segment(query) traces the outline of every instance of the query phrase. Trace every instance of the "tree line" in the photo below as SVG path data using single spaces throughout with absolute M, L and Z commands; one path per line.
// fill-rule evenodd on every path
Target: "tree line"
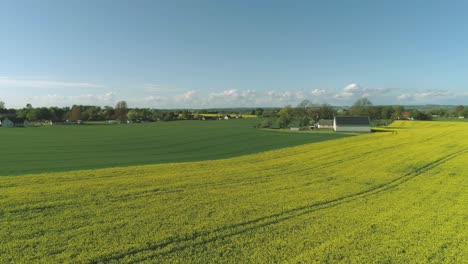
M 71 122 L 84 121 L 103 121 L 114 120 L 120 122 L 125 122 L 129 121 L 134 122 L 166 121 L 202 119 L 202 114 L 213 113 L 220 113 L 214 109 L 208 110 L 197 110 L 191 111 L 186 109 L 176 110 L 170 110 L 143 108 L 129 108 L 126 101 L 119 101 L 114 107 L 108 106 L 103 107 L 90 105 L 74 105 L 71 107 L 34 107 L 30 104 L 27 104 L 26 107 L 19 109 L 7 109 L 2 101 L 0 101 L 0 121 L 6 118 L 13 119 L 27 119 L 34 122 L 47 121 L 67 121 Z M 250 110 L 244 113 L 250 113 Z
M 312 103 L 308 100 L 304 100 L 296 106 L 287 105 L 281 109 L 262 112 L 257 113 L 262 118 L 257 127 L 264 128 L 306 127 L 305 126 L 315 125 L 320 119 L 333 119 L 334 116 L 367 116 L 378 125 L 380 120 L 386 123 L 392 120 L 397 119 L 430 120 L 434 117 L 468 117 L 468 107 L 460 105 L 453 109 L 439 107 L 435 107 L 423 109 L 407 108 L 400 105 L 373 105 L 371 101 L 367 98 L 360 98 L 349 108 L 333 107 L 327 104 L 317 105 Z
M 406 118 L 421 120 L 429 120 L 435 117 L 468 117 L 468 107 L 460 105 L 454 108 L 442 107 L 431 107 L 423 109 L 412 109 L 399 105 L 375 105 L 367 98 L 360 98 L 350 107 L 334 107 L 328 104 L 317 105 L 305 99 L 296 106 L 287 105 L 282 108 L 235 109 L 244 113 L 254 114 L 261 118 L 258 127 L 267 128 L 299 127 L 313 125 L 317 123 L 319 119 L 332 119 L 335 115 L 350 116 L 369 116 L 371 120 L 388 120 Z M 7 109 L 4 102 L 0 101 L 0 120 L 6 118 L 16 118 L 27 119 L 31 121 L 62 120 L 68 120 L 72 122 L 83 121 L 96 121 L 115 120 L 121 122 L 132 121 L 136 122 L 153 121 L 164 121 L 183 120 L 202 119 L 202 114 L 211 113 L 221 113 L 223 109 L 197 110 L 165 110 L 145 108 L 129 108 L 126 101 L 120 101 L 113 107 L 109 106 L 77 105 L 70 107 L 34 107 L 30 104 L 20 109 Z M 231 110 L 224 110 L 231 114 Z

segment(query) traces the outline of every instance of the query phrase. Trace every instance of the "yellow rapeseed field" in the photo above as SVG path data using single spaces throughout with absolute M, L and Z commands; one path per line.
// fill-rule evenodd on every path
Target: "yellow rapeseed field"
M 468 123 L 399 121 L 393 124 L 387 131 L 305 145 L 222 160 L 76 171 L 56 173 L 0 177 L 0 263 L 136 263 L 338 263 L 466 263 L 468 259 Z

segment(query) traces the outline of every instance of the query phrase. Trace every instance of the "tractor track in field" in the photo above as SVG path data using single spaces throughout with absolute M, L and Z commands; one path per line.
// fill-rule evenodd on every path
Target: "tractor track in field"
M 261 176 L 251 177 L 249 179 L 249 183 L 251 179 L 256 179 L 265 177 L 278 176 L 294 173 L 298 173 L 306 171 L 321 169 L 330 167 L 335 165 L 354 160 L 377 153 L 394 149 L 407 145 L 408 143 L 404 141 L 397 144 L 379 148 L 353 155 L 351 155 L 346 158 L 329 162 L 324 162 L 318 166 L 313 165 L 312 163 L 310 167 L 303 167 L 303 166 L 299 169 L 284 171 L 278 171 L 278 168 L 276 166 L 272 168 L 266 168 L 259 166 L 255 169 L 251 170 L 251 173 L 261 172 Z M 224 178 L 222 182 L 206 184 L 191 185 L 186 187 L 196 188 L 201 187 L 205 188 L 213 186 L 225 186 L 235 184 L 239 184 L 238 178 L 233 178 L 228 181 Z M 300 154 L 313 153 L 315 150 L 309 150 L 298 153 L 296 152 L 289 155 L 279 156 L 271 159 L 283 159 L 289 156 L 294 156 Z M 315 161 L 327 160 L 328 158 L 336 156 L 336 153 L 327 153 L 326 155 L 322 155 L 319 160 Z M 438 136 L 439 135 L 433 135 L 429 138 L 427 138 L 417 141 L 420 142 L 424 142 Z M 348 150 L 352 150 L 358 147 L 363 147 L 361 146 L 353 146 L 348 148 L 340 151 L 346 152 Z M 255 161 L 252 163 L 257 163 L 261 161 Z M 298 164 L 295 161 L 290 163 Z M 269 175 L 268 172 L 273 172 Z M 287 165 L 286 163 L 281 165 Z
M 252 182 L 256 182 L 258 179 L 268 177 L 277 177 L 283 175 L 287 175 L 293 173 L 300 173 L 302 172 L 320 169 L 327 168 L 335 165 L 365 157 L 373 154 L 398 148 L 407 143 L 401 143 L 397 144 L 372 150 L 349 156 L 347 158 L 333 161 L 331 162 L 323 162 L 321 166 L 316 166 L 312 163 L 309 167 L 300 166 L 299 165 L 300 169 L 296 169 L 284 171 L 278 171 L 278 167 L 270 168 L 260 168 L 254 169 L 250 172 L 253 174 L 257 172 L 261 172 L 261 176 L 256 176 L 240 179 L 244 181 L 243 182 L 247 181 L 246 185 Z M 220 182 L 197 184 L 189 184 L 183 187 L 191 188 L 195 188 L 220 187 L 232 185 L 237 185 L 241 184 L 238 178 L 233 178 L 228 180 L 224 179 Z M 330 154 L 320 158 L 320 160 L 325 160 L 337 154 Z
M 317 202 L 311 204 L 290 209 L 274 214 L 231 225 L 222 227 L 211 231 L 198 231 L 188 234 L 183 237 L 175 237 L 160 243 L 150 244 L 143 248 L 134 249 L 124 252 L 108 256 L 103 256 L 90 261 L 94 263 L 123 260 L 125 257 L 148 252 L 146 256 L 137 257 L 132 262 L 148 260 L 157 257 L 161 257 L 192 247 L 199 246 L 238 235 L 261 228 L 280 223 L 284 221 L 314 212 L 334 207 L 373 195 L 375 195 L 397 187 L 424 173 L 433 169 L 461 155 L 468 153 L 468 148 L 458 151 L 441 158 L 432 161 L 424 165 L 393 180 L 366 190 L 329 200 Z
M 287 174 L 304 172 L 305 171 L 316 170 L 330 167 L 335 165 L 354 160 L 384 151 L 386 151 L 399 148 L 408 144 L 408 143 L 404 141 L 397 144 L 379 148 L 353 155 L 351 155 L 346 158 L 329 162 L 324 162 L 318 166 L 313 165 L 313 163 L 311 167 L 301 167 L 301 169 L 290 170 L 286 171 L 280 171 L 276 173 L 272 174 L 262 174 L 262 176 L 248 178 L 251 179 L 256 179 L 261 178 L 267 176 L 279 176 Z M 278 170 L 277 168 L 260 168 L 252 171 L 253 173 L 258 171 L 263 173 L 268 172 L 274 172 Z M 336 153 L 330 153 L 320 157 L 319 161 L 326 160 L 330 157 L 336 156 Z M 440 135 L 432 135 L 431 137 L 420 140 L 417 142 L 425 142 Z M 340 151 L 346 152 L 348 150 L 352 150 L 358 147 L 363 147 L 361 146 L 353 146 L 348 148 Z M 224 183 L 213 184 L 217 186 L 222 186 L 230 183 Z M 290 156 L 298 155 L 295 153 L 293 154 L 284 156 L 283 158 Z M 313 153 L 313 150 L 299 154 L 309 153 Z M 240 183 L 233 180 L 231 183 Z M 290 163 L 295 163 L 294 161 Z

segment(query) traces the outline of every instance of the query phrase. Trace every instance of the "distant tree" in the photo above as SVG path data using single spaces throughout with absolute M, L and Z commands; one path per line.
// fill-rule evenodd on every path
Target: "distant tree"
M 299 126 L 301 127 L 308 126 L 310 125 L 310 121 L 309 117 L 305 116 L 301 118 L 299 122 Z
M 75 105 L 73 105 L 71 111 L 70 109 L 70 113 L 69 117 L 71 121 L 75 121 L 75 122 L 79 120 L 81 120 L 81 108 L 79 106 Z
M 128 110 L 126 101 L 118 101 L 116 105 L 114 111 L 115 111 L 115 115 L 116 119 L 122 122 L 125 122 L 127 119 L 127 112 Z
M 306 117 L 308 117 L 309 113 L 309 109 L 310 111 L 312 107 L 312 103 L 309 100 L 305 99 L 306 100 L 302 100 L 296 107 L 292 109 L 292 114 L 294 119 L 296 119 L 300 120 Z
M 463 105 L 460 105 L 456 107 L 455 111 L 456 111 L 458 115 L 462 115 L 461 114 L 465 108 Z
M 260 108 L 256 108 L 258 109 L 255 109 L 254 114 L 258 116 L 259 117 L 263 115 L 264 109 Z
M 27 118 L 32 121 L 48 120 L 51 119 L 52 115 L 52 111 L 48 108 L 44 107 L 39 107 L 41 108 L 36 108 L 30 109 L 27 111 L 26 118 Z
M 460 116 L 462 116 L 466 118 L 467 116 L 468 118 L 468 107 L 463 108 L 465 109 L 460 113 Z
M 100 113 L 100 117 L 101 115 L 102 119 L 107 120 L 115 119 L 115 111 L 112 107 L 108 106 L 105 106 L 103 110 Z
M 149 121 L 153 120 L 153 113 L 150 108 L 146 108 L 144 109 L 139 109 L 140 115 L 140 119 L 145 121 Z
M 390 119 L 395 111 L 393 107 L 391 106 L 383 106 L 381 110 L 380 118 L 383 119 Z
M 279 123 L 280 127 L 286 127 L 292 120 L 293 114 L 293 110 L 291 106 L 289 105 L 287 105 L 279 111 Z
M 441 117 L 448 116 L 446 117 L 450 116 L 450 114 L 448 110 L 449 109 L 443 108 L 432 108 L 428 110 L 428 114 L 429 112 L 432 116 L 433 115 Z
M 419 120 L 431 120 L 432 118 L 431 114 L 425 113 L 416 109 L 411 111 L 411 115 L 414 119 Z
M 256 126 L 259 128 L 271 128 L 273 124 L 274 120 L 270 118 L 265 118 Z
M 167 121 L 171 121 L 176 119 L 176 115 L 173 111 L 169 111 L 171 112 L 163 113 L 162 118 L 162 120 Z
M 400 105 L 395 105 L 397 106 L 393 106 L 393 111 L 394 109 L 392 116 L 392 118 L 396 119 L 401 117 L 403 112 L 405 111 L 405 108 L 404 107 Z
M 266 110 L 262 112 L 262 116 L 265 117 L 277 117 L 277 110 Z
M 322 104 L 318 110 L 318 116 L 321 119 L 332 119 L 335 113 L 335 111 L 331 105 L 327 104 Z M 318 118 L 317 117 L 313 117 L 316 118 Z M 316 121 L 318 121 L 317 119 Z
M 311 100 L 305 99 L 301 101 L 296 107 L 298 108 L 302 108 L 304 109 L 312 106 L 313 104 L 309 101 Z
M 105 119 L 101 116 L 101 108 L 98 106 L 83 106 L 82 109 L 81 116 L 81 120 L 101 120 Z
M 29 103 L 27 103 L 26 108 L 28 109 L 32 109 L 33 108 L 31 104 Z
M 367 115 L 373 120 L 377 119 L 381 119 L 382 113 L 382 106 L 370 106 L 366 108 L 367 111 L 366 115 Z
M 353 107 L 366 107 L 371 106 L 373 105 L 371 101 L 366 97 L 365 97 L 358 99 L 353 105 Z
M 51 107 L 50 109 L 52 113 L 51 114 L 51 119 L 57 119 L 62 120 L 66 119 L 69 114 L 70 110 L 70 108 L 68 107 L 58 108 L 60 107 Z
M 137 110 L 136 109 L 132 109 L 128 111 L 127 116 L 128 120 L 135 121 L 139 119 L 139 115 Z
M 27 108 L 22 108 L 24 109 L 20 109 L 16 111 L 16 117 L 19 118 L 27 118 L 28 110 Z
M 352 105 L 352 106 L 350 109 L 350 114 L 355 115 L 359 115 L 368 116 L 370 115 L 369 111 L 371 106 L 372 106 L 372 103 L 368 98 L 364 97 L 359 99 Z
M 5 105 L 3 101 L 0 101 L 0 119 L 2 119 L 8 116 L 7 109 L 5 109 Z
M 184 110 L 180 111 L 180 112 L 178 116 L 180 120 L 181 119 L 184 120 L 189 119 L 190 115 L 190 112 L 187 110 Z

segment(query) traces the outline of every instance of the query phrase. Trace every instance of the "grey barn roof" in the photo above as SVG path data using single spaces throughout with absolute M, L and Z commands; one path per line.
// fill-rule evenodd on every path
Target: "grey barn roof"
M 370 126 L 370 124 L 369 117 L 361 116 L 357 117 L 347 116 L 344 116 L 340 117 L 335 117 L 336 126 L 337 125 L 343 125 L 362 126 Z

